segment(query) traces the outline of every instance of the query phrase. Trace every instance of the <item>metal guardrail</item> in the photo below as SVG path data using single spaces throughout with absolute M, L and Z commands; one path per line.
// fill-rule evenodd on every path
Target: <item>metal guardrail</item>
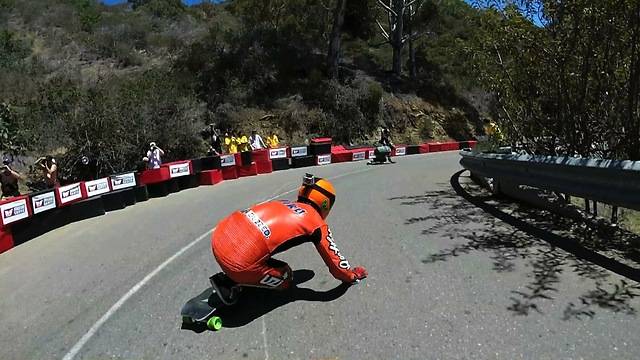
M 594 200 L 615 206 L 640 210 L 640 161 L 596 159 L 510 154 L 480 153 L 465 149 L 460 151 L 461 159 L 460 164 L 466 169 L 479 176 L 490 178 L 500 181 L 507 181 L 515 184 L 532 186 L 540 189 L 558 192 L 578 197 Z

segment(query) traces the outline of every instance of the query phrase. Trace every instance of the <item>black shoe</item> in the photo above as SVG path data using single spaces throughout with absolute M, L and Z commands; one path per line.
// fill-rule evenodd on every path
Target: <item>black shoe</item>
M 218 273 L 211 277 L 210 281 L 213 287 L 218 294 L 223 303 L 227 305 L 233 305 L 238 299 L 238 293 L 242 287 L 236 283 L 223 273 Z

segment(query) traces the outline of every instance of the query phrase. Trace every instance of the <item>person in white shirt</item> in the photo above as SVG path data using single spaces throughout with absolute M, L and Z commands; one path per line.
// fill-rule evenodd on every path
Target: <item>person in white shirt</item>
M 253 130 L 251 135 L 249 139 L 249 142 L 252 150 L 260 150 L 267 147 L 263 141 L 263 140 L 256 130 Z
M 149 160 L 149 169 L 157 169 L 161 167 L 162 163 L 161 155 L 162 156 L 164 155 L 164 151 L 158 147 L 157 146 L 155 142 L 151 142 L 149 151 L 147 153 L 147 157 Z

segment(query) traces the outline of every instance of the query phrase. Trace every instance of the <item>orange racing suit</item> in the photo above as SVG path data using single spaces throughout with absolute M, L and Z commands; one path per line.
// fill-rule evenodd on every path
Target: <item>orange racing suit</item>
M 347 283 L 354 282 L 358 278 L 353 272 L 349 263 L 336 246 L 329 227 L 313 207 L 305 203 L 286 201 L 274 201 L 256 205 L 245 210 L 235 212 L 218 224 L 212 236 L 212 247 L 213 255 L 225 274 L 238 284 L 282 290 L 288 288 L 292 279 L 292 271 L 287 263 L 271 258 L 276 254 L 307 242 L 313 243 L 332 275 L 337 279 Z

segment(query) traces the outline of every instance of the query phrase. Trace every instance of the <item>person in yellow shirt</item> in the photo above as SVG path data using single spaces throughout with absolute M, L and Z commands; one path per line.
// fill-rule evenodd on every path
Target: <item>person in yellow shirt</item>
M 246 135 L 242 134 L 238 136 L 238 151 L 242 152 L 249 151 L 250 149 L 248 139 Z
M 236 137 L 235 138 L 235 133 L 232 132 L 230 137 L 228 133 L 226 137 L 225 138 L 225 144 L 228 150 L 228 153 L 232 154 L 238 152 L 238 141 Z
M 271 135 L 267 137 L 267 144 L 269 148 L 275 148 L 278 146 L 279 142 L 278 136 L 276 135 L 275 131 L 272 131 Z
M 502 144 L 504 140 L 504 135 L 498 125 L 494 122 L 486 118 L 483 121 L 485 131 L 488 136 L 490 145 L 490 150 L 497 150 Z

